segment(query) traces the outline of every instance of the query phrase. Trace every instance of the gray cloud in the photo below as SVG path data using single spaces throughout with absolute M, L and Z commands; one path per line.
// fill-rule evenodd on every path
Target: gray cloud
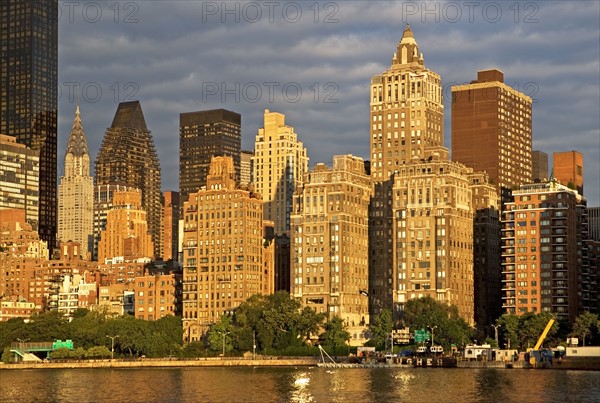
M 441 74 L 448 96 L 450 84 L 470 82 L 478 70 L 493 67 L 503 70 L 506 83 L 534 96 L 534 147 L 548 153 L 576 149 L 584 152 L 586 193 L 590 205 L 600 205 L 600 120 L 598 109 L 600 102 L 599 2 L 478 2 L 471 18 L 464 2 L 427 2 L 428 14 L 423 2 L 318 2 L 319 11 L 316 23 L 314 2 L 281 2 L 270 22 L 264 2 L 237 2 L 240 15 L 228 14 L 223 24 L 222 15 L 206 13 L 211 5 L 221 7 L 222 2 L 176 1 L 119 2 L 119 16 L 115 18 L 113 2 L 82 2 L 72 21 L 67 18 L 65 1 L 59 0 L 62 10 L 59 33 L 59 79 L 61 86 L 59 117 L 59 156 L 61 164 L 75 108 L 74 99 L 69 99 L 69 83 L 79 83 L 81 110 L 93 159 L 120 100 L 139 99 L 159 152 L 164 189 L 178 189 L 178 121 L 180 112 L 224 107 L 242 113 L 243 148 L 251 149 L 265 108 L 285 113 L 287 123 L 294 127 L 307 147 L 311 163 L 330 162 L 332 154 L 351 153 L 369 158 L 369 79 L 389 66 L 406 21 L 410 22 L 428 67 Z M 446 98 L 445 131 L 446 145 L 450 148 L 451 104 Z M 289 83 L 298 83 L 303 95 L 296 100 L 293 93 L 286 94 L 281 90 Z M 90 13 L 97 5 L 102 11 L 102 17 L 94 23 L 81 12 L 87 6 Z M 264 14 L 255 22 L 248 21 L 255 16 L 250 13 L 257 4 Z M 292 23 L 295 5 L 302 9 L 302 18 Z M 206 90 L 214 82 L 220 87 L 218 94 L 210 95 Z M 278 83 L 270 100 L 267 82 Z M 235 89 L 237 84 L 239 99 L 220 90 Z M 502 14 L 495 23 L 492 5 L 496 5 Z M 459 19 L 452 12 L 457 5 L 462 13 Z M 284 16 L 281 11 L 286 4 L 290 13 Z M 127 15 L 138 23 L 124 23 Z M 327 15 L 338 22 L 324 23 Z M 254 90 L 257 86 L 263 91 L 259 97 Z

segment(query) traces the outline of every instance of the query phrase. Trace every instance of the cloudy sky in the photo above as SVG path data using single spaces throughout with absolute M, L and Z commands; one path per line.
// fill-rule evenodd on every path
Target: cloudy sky
M 444 82 L 446 147 L 451 147 L 451 86 L 475 80 L 478 69 L 498 68 L 505 73 L 505 82 L 533 98 L 533 146 L 551 155 L 554 151 L 581 150 L 585 158 L 585 194 L 590 206 L 600 206 L 600 1 L 479 2 L 475 1 L 379 2 L 375 1 L 297 2 L 271 1 L 246 2 L 156 1 L 60 1 L 59 43 L 59 175 L 62 171 L 65 145 L 73 119 L 77 93 L 93 161 L 119 102 L 139 99 L 160 156 L 163 190 L 178 189 L 178 135 L 179 113 L 224 107 L 242 114 L 242 148 L 251 149 L 265 109 L 285 113 L 287 125 L 293 126 L 308 150 L 311 163 L 331 161 L 332 155 L 349 153 L 369 158 L 369 79 L 388 68 L 406 22 L 410 23 L 428 68 L 440 73 Z

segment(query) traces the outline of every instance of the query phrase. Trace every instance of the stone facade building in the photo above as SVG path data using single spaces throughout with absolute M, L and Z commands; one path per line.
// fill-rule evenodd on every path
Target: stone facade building
M 364 294 L 368 288 L 368 210 L 371 194 L 370 178 L 365 171 L 364 161 L 360 158 L 349 155 L 338 155 L 333 157 L 333 168 L 320 163 L 306 175 L 294 198 L 294 209 L 291 217 L 292 273 L 291 295 L 296 298 L 300 298 L 304 305 L 315 309 L 315 311 L 342 318 L 349 327 L 369 324 L 368 299 Z
M 236 187 L 235 171 L 232 157 L 214 157 L 211 163 L 206 185 L 196 193 L 192 193 L 184 204 L 183 273 L 183 321 L 185 341 L 197 341 L 210 325 L 218 321 L 221 315 L 230 314 L 251 295 L 261 293 L 266 289 L 272 289 L 271 285 L 265 285 L 265 281 L 272 281 L 272 273 L 265 273 L 265 261 L 272 261 L 273 257 L 265 258 L 265 247 L 263 213 L 263 204 L 259 195 L 243 188 Z

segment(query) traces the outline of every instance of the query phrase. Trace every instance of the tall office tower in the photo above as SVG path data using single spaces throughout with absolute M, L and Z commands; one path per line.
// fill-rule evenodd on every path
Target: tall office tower
M 196 193 L 192 193 L 184 204 L 183 275 L 183 318 L 184 340 L 188 342 L 198 341 L 210 325 L 218 321 L 222 314 L 231 314 L 243 302 L 253 294 L 262 293 L 267 276 L 263 273 L 264 254 L 263 221 L 263 211 L 262 202 L 257 194 L 237 187 L 233 157 L 214 157 L 211 163 L 206 185 Z
M 474 299 L 475 303 L 474 315 L 477 326 L 483 329 L 492 325 L 497 318 L 501 316 L 502 296 L 501 291 L 502 287 L 501 266 L 500 233 L 501 229 L 500 220 L 500 203 L 495 186 L 491 185 L 486 174 L 481 172 L 477 172 L 470 175 L 474 218 L 473 226 Z
M 138 189 L 115 183 L 110 183 L 103 185 L 96 185 L 94 188 L 94 201 L 93 212 L 94 216 L 93 227 L 93 247 L 92 260 L 98 260 L 98 245 L 102 231 L 106 229 L 106 220 L 108 212 L 112 209 L 113 205 L 112 202 L 114 193 L 119 191 L 138 190 Z
M 39 159 L 38 152 L 24 145 L 17 142 L 15 137 L 0 134 L 0 187 L 2 190 L 0 193 L 0 210 L 7 209 L 19 209 L 25 212 L 27 222 L 36 232 L 38 228 L 39 210 Z
M 560 183 L 576 190 L 583 196 L 584 174 L 584 165 L 583 156 L 580 152 L 573 150 L 574 151 L 560 152 L 553 152 L 553 175 Z
M 505 84 L 503 73 L 497 69 L 478 71 L 477 80 L 465 85 L 452 86 L 452 158 L 478 171 L 485 171 L 496 184 L 503 201 L 509 200 L 510 190 L 532 182 L 532 102 L 531 98 Z
M 0 133 L 17 138 L 18 142 L 25 145 L 39 153 L 39 202 L 37 230 L 43 240 L 47 241 L 51 252 L 56 245 L 57 222 L 57 199 L 56 194 L 57 172 L 57 111 L 58 89 L 58 2 L 54 0 L 3 0 L 0 4 L 0 41 L 2 48 L 0 64 Z
M 59 195 L 58 206 L 58 240 L 62 242 L 73 241 L 80 244 L 82 257 L 88 260 L 88 252 L 91 256 L 93 245 L 93 223 L 94 219 L 93 208 L 94 202 L 93 197 L 94 189 L 93 178 L 90 173 L 90 158 L 85 135 L 80 115 L 79 105 L 77 105 L 74 122 L 67 144 L 64 167 L 65 171 L 60 183 L 58 191 Z
M 532 177 L 533 181 L 545 181 L 549 178 L 548 173 L 548 154 L 542 151 L 534 150 L 532 153 Z
M 588 210 L 588 217 L 589 227 L 588 225 L 589 230 L 588 232 L 589 238 L 596 241 L 600 241 L 600 207 L 589 207 Z
M 523 185 L 517 190 L 513 191 L 514 202 L 508 203 L 502 217 L 503 311 L 519 315 L 529 312 L 552 312 L 558 320 L 566 320 L 573 323 L 578 313 L 581 267 L 583 256 L 583 242 L 587 237 L 587 216 L 584 198 L 575 191 L 555 181 Z
M 123 257 L 127 259 L 148 258 L 152 257 L 154 249 L 151 237 L 148 230 L 147 219 L 147 213 L 142 207 L 140 191 L 135 190 L 127 191 L 115 192 L 113 196 L 113 206 L 107 215 L 106 228 L 101 235 L 98 248 L 98 261 L 104 263 L 106 259 L 118 257 Z
M 378 183 L 388 180 L 391 175 L 403 165 L 413 160 L 419 160 L 425 158 L 425 147 L 443 146 L 443 105 L 441 77 L 424 66 L 424 60 L 408 24 L 392 60 L 392 65 L 384 73 L 372 77 L 370 86 L 371 100 L 370 104 L 371 128 L 371 175 L 374 182 Z
M 139 100 L 120 103 L 110 128 L 108 127 L 96 160 L 95 171 L 96 185 L 108 185 L 114 183 L 120 183 L 141 190 L 142 194 L 141 198 L 142 208 L 146 211 L 148 219 L 148 228 L 151 234 L 155 258 L 162 257 L 162 242 L 161 233 L 163 213 L 161 199 L 161 175 L 158 157 L 151 134 L 147 127 Z
M 240 154 L 240 185 L 246 186 L 254 182 L 253 175 L 253 171 L 252 156 L 254 155 L 254 151 L 250 151 L 242 150 Z
M 176 261 L 178 260 L 179 228 L 178 230 L 180 212 L 179 207 L 179 193 L 172 191 L 163 192 L 164 206 L 164 229 L 163 234 L 164 238 L 163 242 L 164 246 L 164 250 L 163 259 L 166 261 L 171 259 Z
M 368 299 L 365 295 L 368 289 L 368 209 L 372 190 L 369 176 L 366 174 L 362 158 L 346 155 L 333 156 L 333 169 L 329 168 L 324 164 L 320 163 L 306 175 L 303 184 L 298 188 L 294 198 L 294 207 L 291 219 L 292 280 L 291 289 L 292 296 L 301 300 L 304 305 L 331 316 L 338 316 L 349 326 L 363 326 L 369 323 L 368 308 Z
M 234 161 L 236 180 L 240 178 L 241 127 L 241 114 L 223 109 L 203 111 L 184 113 L 180 113 L 180 157 L 179 180 L 180 206 L 188 200 L 188 195 L 196 192 L 205 185 L 212 156 L 231 156 Z
M 308 170 L 308 159 L 306 150 L 292 127 L 285 125 L 285 117 L 282 113 L 271 112 L 267 109 L 264 114 L 264 127 L 259 129 L 255 142 L 255 153 L 252 159 L 254 166 L 254 179 L 256 192 L 262 196 L 264 216 L 265 220 L 273 221 L 275 225 L 275 290 L 290 290 L 290 218 L 293 202 L 293 195 L 298 186 L 302 183 L 303 177 Z

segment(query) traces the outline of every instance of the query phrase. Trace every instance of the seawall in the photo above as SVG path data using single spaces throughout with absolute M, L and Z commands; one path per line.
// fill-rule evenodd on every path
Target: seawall
M 209 358 L 187 359 L 183 360 L 177 359 L 170 360 L 166 359 L 112 360 L 91 360 L 81 361 L 59 362 L 24 363 L 12 364 L 0 364 L 0 370 L 44 369 L 55 369 L 60 368 L 64 369 L 87 368 L 130 368 L 153 367 L 233 367 L 237 366 L 252 367 L 302 366 L 315 366 L 319 360 L 312 358 L 251 359 L 242 358 L 236 359 L 223 359 L 218 358 Z

